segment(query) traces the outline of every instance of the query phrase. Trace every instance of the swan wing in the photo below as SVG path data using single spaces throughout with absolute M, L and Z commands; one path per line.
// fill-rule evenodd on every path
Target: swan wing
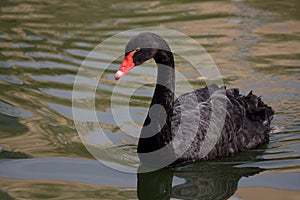
M 171 121 L 172 138 L 178 139 L 173 145 L 174 151 L 178 151 L 182 154 L 179 162 L 195 160 L 207 160 L 225 157 L 237 152 L 243 151 L 257 147 L 269 140 L 270 125 L 274 111 L 261 100 L 262 99 L 251 92 L 247 95 L 242 95 L 237 88 L 228 89 L 214 85 L 211 85 L 204 88 L 195 90 L 195 91 L 181 95 L 174 103 Z M 212 105 L 214 105 L 213 97 L 218 93 L 223 94 L 222 101 L 226 102 L 226 109 L 221 112 L 225 112 L 225 119 L 221 125 L 218 120 L 212 113 Z M 210 126 L 222 126 L 219 133 L 213 133 L 209 135 L 217 138 L 214 145 L 209 152 L 205 152 L 204 144 Z M 199 123 L 195 126 L 195 122 Z M 185 149 L 184 154 L 182 149 Z M 192 136 L 194 138 L 188 138 Z

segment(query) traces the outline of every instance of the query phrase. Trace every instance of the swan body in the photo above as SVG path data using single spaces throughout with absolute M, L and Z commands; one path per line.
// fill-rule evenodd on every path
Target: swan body
M 148 114 L 145 120 L 144 124 L 138 144 L 138 153 L 142 155 L 144 153 L 154 152 L 162 148 L 167 147 L 167 154 L 162 154 L 160 159 L 166 159 L 173 156 L 175 158 L 171 165 L 200 160 L 211 160 L 226 157 L 238 152 L 244 151 L 258 147 L 269 140 L 270 125 L 274 112 L 271 107 L 266 105 L 260 98 L 251 92 L 247 95 L 240 94 L 239 89 L 228 89 L 213 84 L 182 95 L 174 102 L 175 74 L 174 69 L 175 67 L 173 55 L 166 41 L 159 36 L 153 33 L 145 32 L 133 37 L 126 46 L 124 59 L 119 71 L 116 72 L 115 77 L 117 80 L 126 74 L 130 69 L 152 58 L 154 59 L 158 67 L 157 82 Z M 220 116 L 225 115 L 222 124 L 216 122 L 220 121 L 217 115 L 213 115 L 213 108 L 216 102 L 226 103 L 224 109 L 219 110 Z M 208 150 L 204 148 L 208 140 L 204 138 L 215 137 L 214 141 Z M 220 130 L 218 134 L 211 131 L 211 127 L 215 130 Z M 158 105 L 158 109 L 151 109 Z M 141 161 L 143 162 L 143 156 L 140 156 Z M 215 96 L 218 101 L 215 101 Z
M 171 124 L 173 136 L 178 130 L 178 126 L 180 126 L 180 122 L 181 114 L 180 109 L 182 106 L 179 101 L 183 98 L 187 98 L 191 95 L 196 95 L 198 103 L 198 111 L 200 114 L 200 124 L 198 127 L 197 133 L 194 140 L 186 151 L 176 162 L 187 162 L 193 160 L 209 160 L 226 157 L 238 152 L 244 151 L 255 148 L 269 141 L 270 124 L 272 119 L 273 111 L 270 107 L 264 104 L 260 97 L 258 97 L 251 92 L 245 96 L 239 93 L 238 88 L 231 89 L 227 89 L 224 87 L 219 87 L 213 84 L 202 89 L 198 89 L 190 93 L 183 94 L 175 101 L 173 113 L 171 120 Z M 217 142 L 208 154 L 203 157 L 201 153 L 199 155 L 200 148 L 204 139 L 207 134 L 208 125 L 207 123 L 210 119 L 212 110 L 211 107 L 211 95 L 219 92 L 224 93 L 226 104 L 226 114 L 224 124 Z M 183 129 L 189 129 L 188 125 Z

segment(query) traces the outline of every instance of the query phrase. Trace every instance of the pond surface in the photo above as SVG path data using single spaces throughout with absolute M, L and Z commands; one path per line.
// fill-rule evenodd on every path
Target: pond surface
M 281 1 L 236 0 L 228 1 L 147 1 L 83 1 L 5 0 L 0 2 L 0 182 L 0 199 L 138 199 L 188 199 L 300 199 L 300 47 L 300 2 L 295 0 Z M 227 87 L 239 87 L 242 92 L 247 94 L 251 89 L 276 111 L 272 126 L 275 133 L 271 135 L 269 144 L 257 149 L 217 161 L 191 164 L 171 170 L 167 169 L 141 174 L 123 173 L 110 168 L 97 161 L 85 148 L 78 136 L 72 114 L 72 97 L 73 83 L 81 63 L 93 48 L 107 38 L 122 31 L 152 26 L 173 29 L 184 33 L 197 41 L 205 48 L 217 65 Z M 126 135 L 124 129 L 137 133 L 145 117 L 153 92 L 153 84 L 146 84 L 155 80 L 156 72 L 151 65 L 129 73 L 123 83 L 123 95 L 139 81 L 145 84 L 131 96 L 131 117 L 135 123 L 130 124 L 125 120 L 117 125 L 111 115 L 111 95 L 117 82 L 112 78 L 120 63 L 119 59 L 105 71 L 104 80 L 96 89 L 96 108 L 99 121 L 104 131 L 115 144 L 125 148 L 135 149 L 138 135 Z M 190 71 L 183 69 L 184 62 L 175 56 L 176 68 L 187 77 L 194 88 L 203 87 L 203 82 Z M 111 62 L 109 55 L 100 55 L 92 65 L 104 65 Z M 82 90 L 79 96 L 88 98 L 94 95 Z M 102 159 L 111 163 L 110 156 L 104 155 Z

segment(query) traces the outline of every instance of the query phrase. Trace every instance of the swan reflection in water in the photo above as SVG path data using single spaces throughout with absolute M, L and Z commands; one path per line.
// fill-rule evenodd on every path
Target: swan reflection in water
M 193 200 L 197 199 L 206 200 L 204 199 L 219 200 L 228 199 L 234 194 L 238 187 L 238 183 L 241 178 L 251 176 L 262 172 L 264 169 L 256 167 L 239 167 L 238 165 L 246 162 L 238 161 L 241 159 L 251 161 L 255 157 L 259 151 L 243 153 L 240 154 L 225 160 L 210 162 L 201 162 L 182 167 L 170 169 L 163 169 L 151 172 L 137 174 L 138 184 L 137 182 L 138 198 L 141 200 L 164 200 L 172 198 L 181 199 L 189 199 Z M 174 177 L 184 180 L 182 182 L 172 185 Z M 143 166 L 140 166 L 139 171 L 142 171 Z M 249 159 L 249 156 L 253 158 Z

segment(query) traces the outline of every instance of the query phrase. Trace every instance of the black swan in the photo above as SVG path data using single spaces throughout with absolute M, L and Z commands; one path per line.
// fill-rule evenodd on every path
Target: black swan
M 115 74 L 116 81 L 120 78 L 132 68 L 152 58 L 154 59 L 158 67 L 157 81 L 152 101 L 150 107 L 156 109 L 150 109 L 144 123 L 138 143 L 138 151 L 141 162 L 150 164 L 153 162 L 163 162 L 168 159 L 169 166 L 200 160 L 210 160 L 227 157 L 235 153 L 255 148 L 269 141 L 270 124 L 274 113 L 271 107 L 267 106 L 260 98 L 251 92 L 245 96 L 240 94 L 238 89 L 229 89 L 212 84 L 200 89 L 182 95 L 174 102 L 175 75 L 173 54 L 166 41 L 156 34 L 148 32 L 144 32 L 132 38 L 127 45 L 125 49 L 125 56 L 120 68 Z M 226 110 L 223 111 L 224 115 L 224 124 L 216 141 L 207 153 L 203 153 L 204 141 L 208 131 L 209 126 L 215 121 L 211 119 L 212 115 L 212 106 L 214 103 L 211 98 L 212 94 L 218 94 L 222 96 L 221 101 L 226 101 Z M 164 151 L 149 157 L 147 153 L 157 151 L 165 147 Z M 180 134 L 180 139 L 173 143 L 174 138 Z

